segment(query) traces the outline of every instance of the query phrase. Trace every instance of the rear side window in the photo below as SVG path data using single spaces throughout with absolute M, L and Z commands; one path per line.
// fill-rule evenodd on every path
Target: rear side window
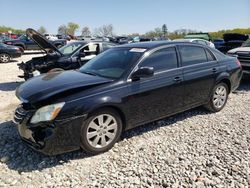
M 171 48 L 166 48 L 156 51 L 153 53 L 143 61 L 140 65 L 140 67 L 153 67 L 155 72 L 156 72 L 177 68 L 177 58 L 176 51 L 174 47 L 169 47 Z
M 212 53 L 207 50 L 205 50 L 206 52 L 208 62 L 209 61 L 215 61 L 216 60 L 215 57 L 211 54 Z
M 202 47 L 190 46 L 181 46 L 179 47 L 182 60 L 182 66 L 187 66 L 201 63 L 206 62 L 207 62 L 207 57 L 205 51 Z

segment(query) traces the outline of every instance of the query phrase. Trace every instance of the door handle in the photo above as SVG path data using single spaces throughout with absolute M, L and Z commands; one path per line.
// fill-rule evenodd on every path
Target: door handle
M 218 72 L 217 71 L 217 68 L 213 68 L 212 71 L 214 73 Z
M 175 77 L 173 80 L 178 83 L 180 83 L 182 80 L 182 78 L 178 76 L 179 77 Z

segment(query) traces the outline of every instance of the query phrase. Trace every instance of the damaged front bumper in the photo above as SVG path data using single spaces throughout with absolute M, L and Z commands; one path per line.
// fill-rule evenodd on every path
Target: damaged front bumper
M 56 120 L 52 122 L 41 122 L 36 124 L 32 124 L 29 122 L 31 118 L 35 112 L 34 110 L 28 111 L 25 110 L 20 106 L 16 109 L 13 121 L 17 126 L 18 131 L 21 138 L 26 144 L 35 150 L 42 153 L 46 155 L 55 155 L 63 153 L 80 149 L 80 138 L 81 126 L 83 122 L 86 118 L 86 115 L 81 116 L 73 117 L 69 119 L 60 120 Z

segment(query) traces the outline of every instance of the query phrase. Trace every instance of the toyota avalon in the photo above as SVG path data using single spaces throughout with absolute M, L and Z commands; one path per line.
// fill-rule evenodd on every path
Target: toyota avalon
M 216 50 L 204 45 L 181 42 L 148 42 L 128 44 L 112 48 L 97 56 L 85 64 L 78 70 L 59 72 L 53 72 L 35 77 L 20 85 L 15 92 L 21 103 L 15 112 L 14 121 L 17 125 L 20 136 L 23 141 L 36 150 L 48 155 L 53 155 L 75 150 L 81 148 L 90 153 L 95 154 L 107 151 L 118 141 L 121 133 L 136 126 L 164 118 L 171 115 L 202 105 L 213 112 L 219 112 L 226 104 L 228 95 L 238 87 L 242 74 L 241 66 L 237 58 L 227 56 Z

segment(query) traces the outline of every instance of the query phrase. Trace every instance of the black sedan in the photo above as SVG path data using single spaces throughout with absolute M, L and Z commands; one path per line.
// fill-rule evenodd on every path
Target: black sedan
M 82 66 L 79 71 L 53 72 L 30 79 L 17 88 L 16 95 L 23 103 L 15 111 L 14 121 L 17 125 L 19 133 L 23 141 L 33 148 L 47 155 L 53 155 L 82 148 L 88 152 L 95 154 L 109 150 L 118 140 L 122 132 L 137 126 L 153 121 L 202 105 L 213 112 L 219 112 L 226 104 L 229 93 L 237 88 L 240 82 L 242 74 L 241 66 L 236 58 L 227 56 L 216 50 L 199 44 L 176 42 L 146 42 L 124 45 L 113 48 L 99 55 Z
M 7 63 L 13 58 L 17 58 L 21 56 L 22 54 L 19 48 L 17 47 L 12 46 L 8 45 L 7 45 L 0 43 L 0 63 Z

